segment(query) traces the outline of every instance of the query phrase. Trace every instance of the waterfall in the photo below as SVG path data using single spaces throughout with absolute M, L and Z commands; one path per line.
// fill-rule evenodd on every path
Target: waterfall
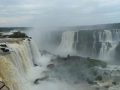
M 62 33 L 61 42 L 60 44 L 56 49 L 54 53 L 62 56 L 65 56 L 69 54 L 71 55 L 75 55 L 73 54 L 76 53 L 74 49 L 75 48 L 77 47 L 74 47 L 73 49 L 74 44 L 77 44 L 76 43 L 75 41 L 74 43 L 75 35 L 75 31 L 66 31 Z M 75 46 L 76 46 L 77 45 L 75 45 Z
M 65 31 L 67 32 L 63 32 L 62 36 L 62 40 L 60 46 L 61 48 L 62 46 L 63 50 L 68 50 L 69 51 L 73 50 L 74 37 L 75 33 L 74 31 Z
M 78 35 L 79 31 L 77 31 L 77 42 L 79 42 L 79 33 Z
M 112 42 L 113 41 L 112 36 L 112 32 L 109 30 L 102 30 L 104 31 L 100 31 L 99 34 L 99 41 L 102 42 Z
M 120 40 L 120 30 L 82 30 L 78 31 L 66 31 L 62 33 L 61 42 L 59 46 L 57 47 L 60 48 L 56 50 L 59 52 L 65 52 L 61 54 L 71 54 L 71 52 L 75 52 L 73 54 L 77 52 L 77 54 L 90 57 L 95 58 L 103 59 L 104 58 L 113 59 L 113 57 L 117 57 L 118 55 L 118 51 L 116 51 L 116 47 L 119 48 L 119 45 L 118 47 Z M 60 54 L 62 53 L 57 53 Z
M 27 78 L 26 76 L 29 70 L 29 69 L 33 67 L 33 61 L 37 61 L 38 62 L 40 58 L 40 54 L 38 50 L 36 45 L 35 45 L 34 41 L 26 38 L 27 39 L 20 40 L 16 41 L 12 40 L 8 42 L 6 42 L 6 46 L 8 46 L 3 48 L 8 48 L 10 53 L 10 54 L 5 55 L 1 56 L 0 57 L 0 78 L 2 78 L 2 80 L 10 89 L 11 90 L 28 90 L 24 84 L 23 83 L 23 82 L 28 79 Z
M 7 43 L 8 49 L 9 47 L 12 51 L 12 53 L 14 53 L 16 57 L 17 60 L 18 58 L 18 62 L 21 63 L 22 63 L 23 66 L 22 66 L 24 70 L 23 74 L 24 73 L 26 73 L 30 67 L 31 67 L 33 63 L 32 64 L 32 59 L 31 55 L 32 57 L 30 49 L 30 45 L 28 45 L 28 41 L 26 40 L 22 41 L 9 42 Z M 14 58 L 13 59 L 14 61 Z
M 96 32 L 94 30 L 93 35 L 93 41 L 94 39 L 93 44 L 92 55 L 92 57 L 95 51 L 96 53 L 96 34 L 95 36 Z
M 110 58 L 110 60 L 114 59 L 115 51 L 116 46 L 117 48 L 118 43 L 114 43 L 104 42 L 103 41 L 102 46 L 100 50 L 99 58 L 109 60 Z
M 79 41 L 79 33 L 78 35 L 79 31 L 76 31 L 76 38 L 74 42 L 75 46 L 74 44 L 74 49 L 77 50 L 77 44 Z
M 107 42 L 112 42 L 113 41 L 112 36 L 112 32 L 109 30 L 104 30 L 104 33 L 106 36 L 104 41 Z
M 100 51 L 99 56 L 100 59 L 104 59 L 109 60 L 110 58 L 110 60 L 114 59 L 116 51 L 115 53 L 115 50 L 116 48 L 119 43 L 119 35 L 120 35 L 118 31 L 114 30 L 116 31 L 107 30 L 103 30 L 105 31 L 100 31 L 99 34 L 99 42 L 103 43 L 102 44 Z
M 0 56 L 0 77 L 1 77 L 3 82 L 11 89 L 9 90 L 26 90 L 26 89 L 22 81 L 22 79 L 17 68 L 15 68 L 14 64 L 13 64 L 9 55 L 4 55 L 6 56 Z
M 41 55 L 40 57 L 40 52 L 39 52 L 37 47 L 33 40 L 31 40 L 30 44 L 32 52 L 33 60 L 35 64 L 39 64 L 39 62 Z

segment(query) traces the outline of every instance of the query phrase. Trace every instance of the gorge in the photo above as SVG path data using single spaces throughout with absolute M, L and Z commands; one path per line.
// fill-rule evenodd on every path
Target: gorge
M 119 48 L 120 34 L 119 30 L 79 30 L 75 31 L 57 31 L 45 32 L 41 34 L 41 36 L 43 40 L 38 40 L 37 45 L 38 43 L 39 50 L 37 47 L 32 38 L 27 36 L 26 35 L 19 32 L 17 32 L 17 36 L 16 37 L 16 32 L 11 32 L 14 34 L 4 34 L 3 33 L 4 37 L 0 39 L 0 81 L 4 82 L 9 89 L 12 90 L 46 90 L 50 89 L 51 90 L 69 90 L 80 90 L 78 89 L 87 90 L 119 90 L 119 85 L 120 85 L 119 81 L 120 73 L 120 67 L 116 65 L 110 65 L 106 63 L 109 60 L 114 60 L 118 61 L 119 59 Z M 52 52 L 50 52 L 44 51 L 41 47 L 41 45 L 47 46 L 49 48 L 53 50 L 53 47 L 55 50 L 53 55 Z
M 54 49 L 58 49 L 57 52 L 61 51 L 61 48 L 64 51 L 69 52 L 67 53 L 72 55 L 76 54 L 82 56 L 94 58 L 106 60 L 113 60 L 119 61 L 120 55 L 119 57 L 120 47 L 120 30 L 118 29 L 111 29 L 107 30 L 101 29 L 98 29 L 94 30 L 80 30 L 74 31 L 76 30 L 63 31 L 43 31 L 41 34 L 43 40 L 41 40 L 41 43 L 47 46 L 45 46 L 45 47 L 46 51 L 47 49 L 46 47 L 53 46 L 54 43 Z M 46 35 L 50 37 L 45 37 Z M 40 46 L 37 47 L 41 48 Z M 42 33 L 44 32 L 44 34 Z M 56 51 L 55 52 L 56 54 Z

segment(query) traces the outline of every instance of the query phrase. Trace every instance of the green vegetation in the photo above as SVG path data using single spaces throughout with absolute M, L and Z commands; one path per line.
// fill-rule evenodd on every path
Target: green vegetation
M 0 37 L 1 38 L 28 38 L 28 36 L 26 34 L 19 31 L 17 32 L 13 32 L 13 34 L 9 35 L 3 35 L 1 32 Z
M 102 81 L 102 76 L 97 76 L 95 79 L 95 80 L 100 81 Z
M 25 33 L 21 33 L 19 30 L 18 32 L 14 32 L 13 34 L 8 37 L 10 38 L 28 38 L 28 37 Z
M 112 82 L 113 85 L 117 85 L 117 82 Z
M 102 80 L 102 76 L 99 76 L 99 72 L 97 70 L 95 66 L 99 66 L 105 68 L 107 65 L 107 63 L 99 60 L 88 58 L 90 57 L 85 58 L 85 57 L 76 56 L 72 56 L 68 55 L 67 57 L 62 57 L 58 56 L 50 61 L 53 63 L 54 63 L 54 67 L 53 68 L 49 68 L 51 71 L 52 72 L 56 73 L 58 75 L 57 77 L 61 79 L 63 79 L 67 81 L 71 80 L 72 82 L 76 84 L 81 82 L 81 80 L 85 80 L 86 81 L 90 84 L 95 84 L 94 81 L 95 80 Z M 62 76 L 61 74 L 62 72 Z M 67 78 L 66 76 L 67 74 Z
M 110 87 L 108 86 L 103 86 L 107 89 Z
M 95 66 L 100 66 L 104 68 L 106 67 L 107 63 L 96 59 L 90 59 L 88 56 L 87 58 L 78 56 L 72 56 L 68 55 L 67 57 L 59 57 L 58 55 L 57 60 L 61 61 L 65 60 L 64 61 L 68 60 L 71 61 L 75 60 L 73 61 L 78 63 L 75 64 L 77 64 L 81 63 L 86 65 L 88 67 L 86 68 L 91 68 Z
M 90 84 L 94 84 L 94 82 L 88 79 L 86 81 Z

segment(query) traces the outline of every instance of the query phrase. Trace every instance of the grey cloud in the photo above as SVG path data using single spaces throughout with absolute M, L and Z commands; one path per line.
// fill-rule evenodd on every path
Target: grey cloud
M 8 26 L 6 25 L 13 26 L 35 26 L 69 26 L 90 24 L 105 23 L 113 22 L 118 22 L 120 18 L 118 17 L 119 13 L 120 5 L 120 1 L 118 0 L 78 0 L 38 0 L 1 0 L 0 3 L 0 22 L 0 26 Z M 119 18 L 114 20 L 110 17 L 114 16 L 114 18 Z M 11 22 L 13 23 L 10 23 Z

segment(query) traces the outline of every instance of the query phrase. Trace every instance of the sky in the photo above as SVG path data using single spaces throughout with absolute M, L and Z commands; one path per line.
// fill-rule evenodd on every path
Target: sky
M 10 26 L 14 27 L 15 26 L 26 26 L 30 27 L 49 26 L 77 26 L 86 25 L 101 24 L 112 23 L 116 23 L 120 22 L 120 0 L 0 0 L 0 27 L 5 27 Z

